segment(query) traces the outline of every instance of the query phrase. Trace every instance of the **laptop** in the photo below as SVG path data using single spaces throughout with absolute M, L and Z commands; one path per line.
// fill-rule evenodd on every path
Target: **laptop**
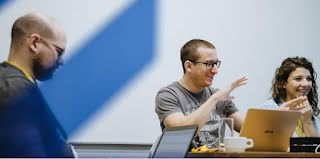
M 282 110 L 277 110 L 255 109 L 249 109 L 246 116 L 245 120 L 240 132 L 240 136 L 248 138 L 253 139 L 254 143 L 253 147 L 246 150 L 251 151 L 264 151 L 283 152 L 287 152 L 288 150 L 290 138 L 293 134 L 298 121 L 300 115 L 300 111 Z
M 191 143 L 195 135 L 197 130 L 197 126 L 196 125 L 193 125 L 189 126 L 177 127 L 169 128 L 165 128 L 162 133 L 156 145 L 154 152 L 152 152 L 151 157 L 154 158 L 182 158 L 186 157 L 188 151 Z

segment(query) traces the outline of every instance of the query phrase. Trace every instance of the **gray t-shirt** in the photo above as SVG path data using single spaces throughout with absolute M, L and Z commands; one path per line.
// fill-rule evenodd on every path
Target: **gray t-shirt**
M 160 122 L 161 128 L 164 128 L 163 122 L 166 117 L 172 113 L 181 112 L 186 115 L 190 114 L 197 109 L 213 94 L 219 90 L 210 87 L 206 87 L 203 91 L 197 94 L 193 94 L 180 85 L 178 82 L 175 82 L 170 85 L 163 88 L 157 93 L 155 103 L 156 105 L 155 110 L 158 115 Z M 238 111 L 234 104 L 231 100 L 227 98 L 227 100 L 221 101 L 216 104 L 216 108 L 211 114 L 207 122 L 200 130 L 198 134 L 195 138 L 194 141 L 198 146 L 204 143 L 210 148 L 218 147 L 218 119 L 225 117 L 228 117 L 234 113 Z

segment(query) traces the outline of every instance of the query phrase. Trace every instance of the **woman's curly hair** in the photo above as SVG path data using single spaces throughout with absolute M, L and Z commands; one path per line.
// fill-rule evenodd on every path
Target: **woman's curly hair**
M 312 87 L 310 91 L 307 96 L 308 100 L 312 106 L 313 112 L 313 113 L 316 117 L 320 112 L 319 108 L 317 107 L 318 103 L 318 97 L 316 81 L 317 75 L 313 68 L 312 63 L 307 60 L 306 58 L 302 57 L 289 57 L 283 61 L 280 67 L 276 69 L 275 75 L 272 82 L 272 87 L 271 89 L 272 93 L 272 97 L 275 101 L 275 102 L 279 104 L 283 102 L 287 95 L 284 86 L 287 82 L 288 78 L 292 72 L 296 70 L 296 68 L 303 68 L 308 69 L 310 73 L 312 78 Z

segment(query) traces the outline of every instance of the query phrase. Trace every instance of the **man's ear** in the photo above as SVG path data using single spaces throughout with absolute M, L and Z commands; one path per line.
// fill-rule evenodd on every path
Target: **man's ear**
M 184 65 L 186 72 L 191 72 L 192 70 L 192 66 L 193 66 L 191 61 L 187 60 L 184 62 Z
M 38 41 L 40 41 L 40 35 L 38 34 L 34 34 L 36 33 L 32 34 L 29 36 L 28 35 L 29 39 L 28 42 L 28 46 L 30 50 L 32 53 L 33 54 L 38 54 L 39 50 L 39 47 L 37 45 Z

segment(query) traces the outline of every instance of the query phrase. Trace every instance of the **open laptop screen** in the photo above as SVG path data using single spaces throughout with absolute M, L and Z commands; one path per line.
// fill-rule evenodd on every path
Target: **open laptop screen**
M 170 128 L 166 128 L 164 129 L 158 144 L 155 150 L 153 157 L 156 158 L 170 157 L 171 158 L 181 158 L 185 157 L 188 151 L 190 144 L 192 141 L 197 129 L 197 126 L 193 125 L 194 126 L 189 126 Z

